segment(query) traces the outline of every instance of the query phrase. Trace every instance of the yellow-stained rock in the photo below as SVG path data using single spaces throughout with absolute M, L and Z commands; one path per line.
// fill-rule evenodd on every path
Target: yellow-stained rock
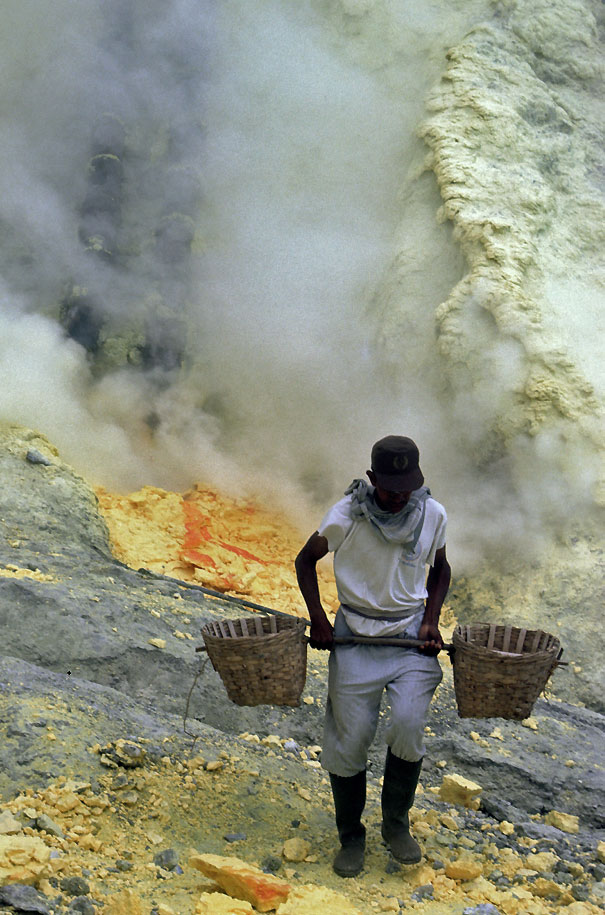
M 101 840 L 91 835 L 86 834 L 79 837 L 77 841 L 78 846 L 84 850 L 96 852 L 100 851 L 102 844 Z
M 74 809 L 80 805 L 80 801 L 77 795 L 69 791 L 64 793 L 56 799 L 55 804 L 56 809 L 61 813 L 65 814 Z
M 484 877 L 480 876 L 466 883 L 463 889 L 465 895 L 474 900 L 485 902 L 486 900 L 496 906 L 498 905 L 501 895 L 501 890 Z
M 22 828 L 20 823 L 13 815 L 9 809 L 4 809 L 0 815 L 0 835 L 14 835 L 20 833 Z
M 434 830 L 430 825 L 423 821 L 419 821 L 413 826 L 414 834 L 417 838 L 425 840 L 434 834 Z
M 524 865 L 524 859 L 509 849 L 502 849 L 498 858 L 498 868 L 511 880 L 515 875 Z
M 599 909 L 593 905 L 577 901 L 573 902 L 564 909 L 565 915 L 598 915 Z
M 538 877 L 534 882 L 529 885 L 534 895 L 542 898 L 553 897 L 557 898 L 563 895 L 565 891 L 564 887 L 552 880 L 544 878 Z
M 549 903 L 545 904 L 539 898 L 532 896 L 531 892 L 520 885 L 510 891 L 502 892 L 495 903 L 500 911 L 508 915 L 549 915 L 552 911 L 552 904 Z
M 597 857 L 600 862 L 605 863 L 605 841 L 600 841 L 597 847 Z
M 104 915 L 143 915 L 143 907 L 140 899 L 131 889 L 126 889 L 117 894 L 110 896 L 103 910 Z
M 439 790 L 439 795 L 440 799 L 448 803 L 464 806 L 468 808 L 477 810 L 479 807 L 479 796 L 482 790 L 481 786 L 457 774 L 445 775 Z
M 483 869 L 481 862 L 479 860 L 469 857 L 461 857 L 454 861 L 446 864 L 445 871 L 446 876 L 453 880 L 470 881 L 482 875 Z
M 275 909 L 288 898 L 291 888 L 289 884 L 237 858 L 206 854 L 191 855 L 189 864 L 212 879 L 230 896 L 250 902 L 258 911 L 265 912 Z
M 52 871 L 49 865 L 50 857 L 50 850 L 41 839 L 33 836 L 9 835 L 0 837 L 0 885 L 5 885 L 11 883 L 20 883 L 30 885 L 37 885 L 40 880 L 51 875 Z
M 254 910 L 249 902 L 231 897 L 222 893 L 214 892 L 204 892 L 200 896 L 197 902 L 195 910 L 195 915 L 254 915 Z
M 437 898 L 446 898 L 457 890 L 457 885 L 455 881 L 444 874 L 437 874 L 432 881 L 436 897 Z
M 576 834 L 579 832 L 579 819 L 577 816 L 554 810 L 551 810 L 544 818 L 544 822 L 549 825 L 553 826 L 567 833 Z
M 429 865 L 425 864 L 421 864 L 413 868 L 409 868 L 406 873 L 406 883 L 408 883 L 410 887 L 415 888 L 432 882 L 435 875 L 435 870 Z
M 514 834 L 515 829 L 514 824 L 508 821 L 504 820 L 499 823 L 497 829 L 505 835 L 510 835 Z
M 325 915 L 362 915 L 361 911 L 352 904 L 350 900 L 340 894 L 325 887 L 309 885 L 302 885 L 292 889 L 287 901 L 280 905 L 277 911 L 277 915 Z
M 430 809 L 426 811 L 418 810 L 413 807 L 410 813 L 410 818 L 413 823 L 421 822 L 431 826 L 436 826 L 440 821 L 440 817 L 436 810 Z
M 526 863 L 528 867 L 539 872 L 546 871 L 552 871 L 560 859 L 555 853 L 546 851 L 528 855 L 526 859 Z
M 282 740 L 278 735 L 270 734 L 263 738 L 262 737 L 261 743 L 264 745 L 278 750 L 282 748 Z
M 299 838 L 293 838 L 285 841 L 282 850 L 282 855 L 287 861 L 294 862 L 302 862 L 310 853 L 311 848 L 309 843 L 303 839 Z

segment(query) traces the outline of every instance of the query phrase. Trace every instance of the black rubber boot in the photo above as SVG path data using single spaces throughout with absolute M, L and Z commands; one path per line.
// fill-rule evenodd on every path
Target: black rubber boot
M 382 793 L 382 836 L 395 859 L 401 863 L 410 864 L 420 862 L 422 855 L 420 847 L 409 831 L 409 811 L 412 806 L 423 760 L 411 762 L 402 759 L 394 755 L 389 747 L 387 752 Z
M 362 870 L 364 862 L 365 842 L 365 828 L 361 822 L 361 817 L 366 803 L 366 772 L 364 770 L 351 777 L 343 777 L 330 773 L 330 777 L 335 809 L 336 821 L 341 847 L 333 862 L 333 869 L 340 877 L 354 877 Z

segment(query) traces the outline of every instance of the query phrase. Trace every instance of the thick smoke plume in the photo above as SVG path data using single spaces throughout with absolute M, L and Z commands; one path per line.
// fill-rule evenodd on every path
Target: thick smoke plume
M 452 513 L 451 540 L 462 563 L 503 545 L 525 549 L 574 514 L 592 510 L 598 476 L 598 440 L 584 416 L 579 437 L 569 416 L 562 424 L 546 416 L 533 430 L 519 417 L 536 336 L 494 324 L 494 278 L 477 267 L 471 222 L 486 223 L 476 178 L 497 167 L 498 152 L 478 169 L 446 145 L 468 150 L 472 132 L 456 139 L 457 102 L 435 93 L 448 56 L 481 21 L 512 47 L 508 80 L 538 54 L 546 68 L 551 38 L 565 80 L 554 93 L 548 73 L 535 74 L 544 94 L 529 101 L 508 88 L 511 109 L 525 111 L 536 133 L 567 110 L 567 138 L 590 159 L 592 145 L 576 114 L 584 80 L 588 105 L 599 77 L 589 66 L 599 48 L 587 22 L 599 7 L 586 0 L 576 18 L 583 26 L 576 40 L 548 30 L 548 6 L 532 31 L 519 2 L 495 19 L 488 1 L 424 5 L 367 0 L 81 1 L 56 0 L 51 14 L 39 0 L 5 2 L 2 63 L 3 135 L 0 176 L 1 361 L 0 418 L 33 426 L 49 436 L 67 459 L 92 481 L 123 490 L 149 483 L 179 489 L 201 479 L 243 495 L 255 492 L 288 506 L 304 524 L 367 468 L 371 442 L 390 431 L 411 435 L 419 442 L 426 479 Z M 570 269 L 578 251 L 564 245 L 564 192 L 556 186 L 557 164 L 543 160 L 543 178 L 564 259 L 558 276 L 540 255 L 544 224 L 523 222 L 531 196 L 519 194 L 517 216 L 538 255 L 525 261 L 528 296 L 543 308 L 534 322 L 585 374 L 588 414 L 596 417 L 604 388 L 594 345 L 583 342 L 598 313 L 600 282 L 593 255 Z M 457 182 L 474 216 L 442 205 Z M 560 60 L 578 60 L 578 46 L 584 49 L 587 72 L 566 71 Z M 502 160 L 512 154 L 503 137 Z

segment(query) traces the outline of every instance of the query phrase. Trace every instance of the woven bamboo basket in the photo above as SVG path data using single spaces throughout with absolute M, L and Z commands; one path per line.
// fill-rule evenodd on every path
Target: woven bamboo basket
M 452 640 L 454 684 L 459 717 L 487 718 L 492 717 L 521 720 L 530 716 L 533 706 L 557 665 L 562 652 L 559 640 L 554 636 L 540 630 L 529 630 L 508 625 L 479 623 L 470 625 L 459 625 L 454 631 Z
M 302 619 L 270 616 L 255 616 L 251 618 L 214 621 L 204 626 L 202 632 L 206 649 L 214 668 L 220 675 L 230 700 L 241 706 L 273 705 L 298 706 L 306 679 L 307 641 L 305 637 L 305 624 Z

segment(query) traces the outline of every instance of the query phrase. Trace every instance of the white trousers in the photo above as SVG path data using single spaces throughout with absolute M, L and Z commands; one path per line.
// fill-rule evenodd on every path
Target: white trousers
M 419 761 L 425 754 L 424 733 L 430 701 L 443 676 L 437 657 L 425 655 L 416 650 L 387 646 L 347 645 L 335 647 L 330 655 L 329 664 L 328 697 L 325 716 L 322 755 L 322 767 L 335 775 L 350 777 L 366 768 L 368 751 L 376 732 L 382 696 L 385 689 L 390 706 L 390 715 L 386 736 L 387 742 L 395 756 L 408 761 Z M 353 635 L 339 610 L 335 619 L 334 634 L 339 637 Z M 421 618 L 400 636 L 411 638 L 417 637 Z

